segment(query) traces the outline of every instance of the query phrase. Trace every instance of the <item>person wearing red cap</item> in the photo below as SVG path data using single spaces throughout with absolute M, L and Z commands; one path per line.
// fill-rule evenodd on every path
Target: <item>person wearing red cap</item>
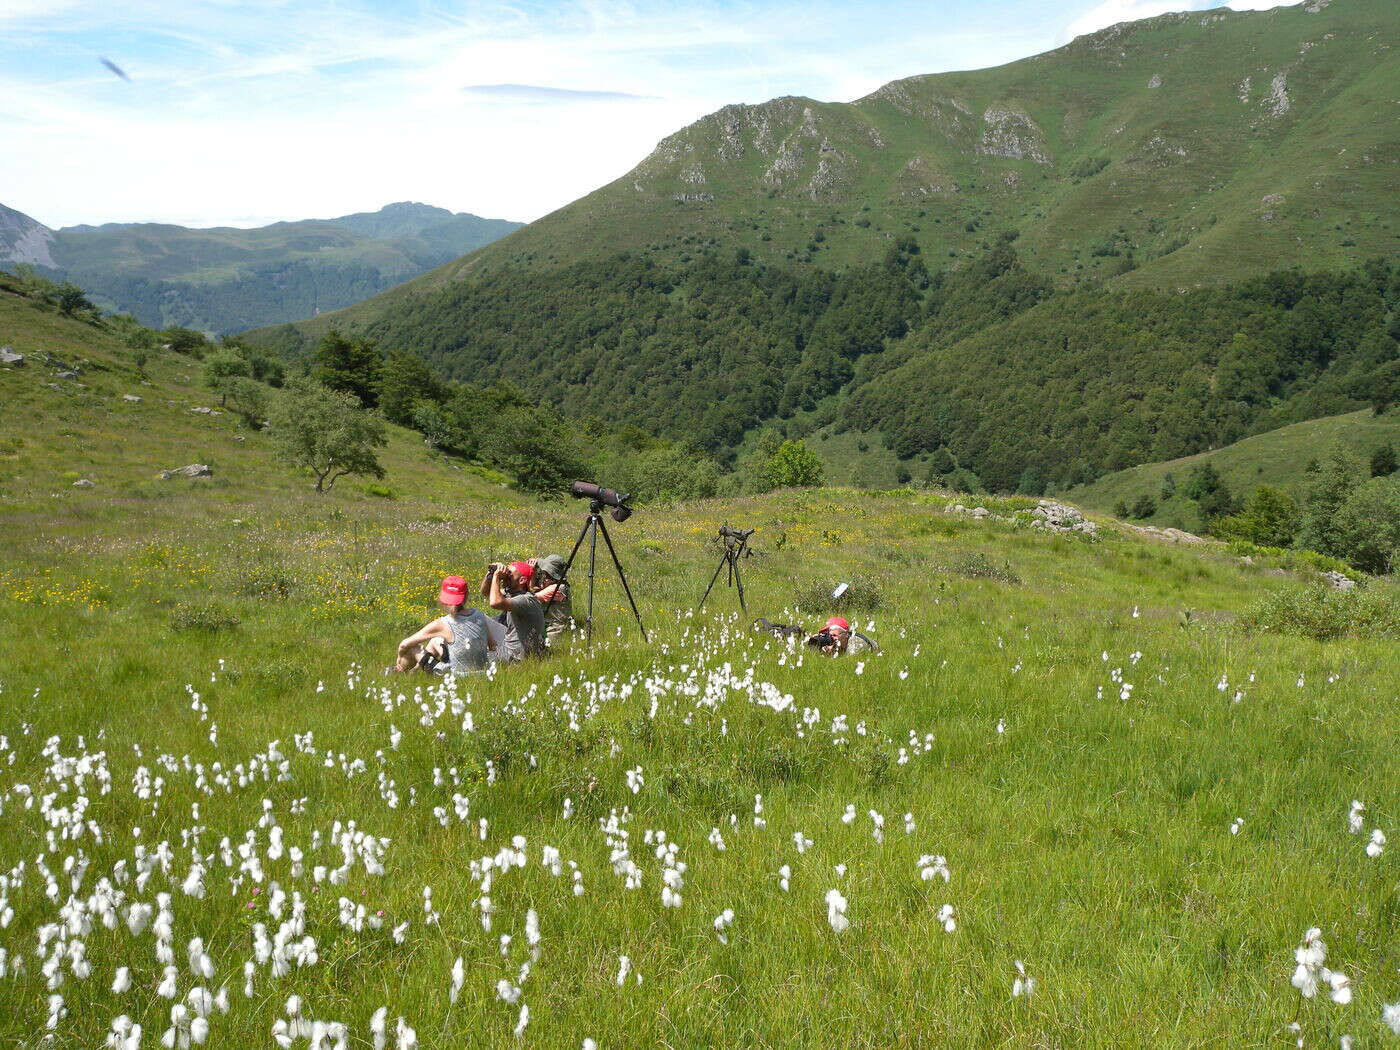
M 807 639 L 807 645 L 817 648 L 822 652 L 829 655 L 839 655 L 845 652 L 850 641 L 851 633 L 849 622 L 840 616 L 831 616 L 821 630 Z
M 399 643 L 397 663 L 389 670 L 404 672 L 420 667 L 441 673 L 465 674 L 485 670 L 490 652 L 496 649 L 498 640 L 491 627 L 501 628 L 489 622 L 480 611 L 466 606 L 466 582 L 461 576 L 447 576 L 441 583 L 438 601 L 445 613 Z
M 546 646 L 545 606 L 539 597 L 530 591 L 537 567 L 527 561 L 517 561 L 494 568 L 489 577 L 488 605 L 507 614 L 506 634 L 499 660 L 513 661 L 544 654 Z

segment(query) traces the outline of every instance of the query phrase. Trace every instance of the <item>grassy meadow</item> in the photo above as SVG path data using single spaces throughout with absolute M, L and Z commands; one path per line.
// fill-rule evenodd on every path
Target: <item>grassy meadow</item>
M 582 522 L 583 504 L 527 502 L 481 472 L 455 468 L 399 431 L 384 455 L 390 499 L 348 479 L 322 497 L 271 459 L 263 435 L 189 408 L 212 405 L 186 360 L 158 354 L 139 375 L 121 348 L 63 321 L 10 314 L 0 342 L 86 362 L 79 380 L 55 380 L 45 366 L 0 372 L 7 444 L 0 466 L 0 969 L 0 1045 L 100 1046 L 121 1015 L 142 1026 L 142 1044 L 275 1045 L 311 1020 L 294 1045 L 376 1045 L 375 1012 L 385 1008 L 387 1045 L 454 1046 L 1153 1046 L 1292 1046 L 1295 1020 L 1310 1046 L 1391 1044 L 1381 1008 L 1400 998 L 1396 846 L 1367 856 L 1372 829 L 1397 830 L 1395 640 L 1356 637 L 1325 643 L 1246 627 L 1240 617 L 1266 596 L 1313 584 L 1223 552 L 1151 543 L 1105 522 L 1098 542 L 947 514 L 942 493 L 817 490 L 639 511 L 611 529 L 652 637 L 642 642 L 609 566 L 600 573 L 594 646 L 459 682 L 381 675 L 397 640 L 430 618 L 438 578 L 504 556 L 567 551 Z M 851 581 L 849 615 L 882 644 L 880 654 L 825 660 L 746 629 L 749 616 L 819 624 L 834 583 Z M 702 615 L 691 611 L 720 556 L 713 534 L 721 522 L 755 528 L 745 617 L 722 580 Z M 1348 1005 L 1295 991 L 1293 951 L 1315 925 L 1355 993 Z M 193 461 L 215 465 L 214 478 L 156 482 L 156 471 Z M 1347 832 L 1352 799 L 1366 804 L 1362 832 Z M 1035 985 L 1013 997 L 1019 960 Z M 1001 514 L 1029 501 L 987 501 Z
M 1378 415 L 1369 409 L 1304 421 L 1241 440 L 1225 447 L 1171 460 L 1155 462 L 1117 471 L 1069 490 L 1064 497 L 1079 506 L 1109 512 L 1121 499 L 1131 503 L 1145 493 L 1158 502 L 1157 512 L 1146 520 L 1158 524 L 1190 529 L 1200 528 L 1199 513 L 1193 502 L 1183 494 L 1191 471 L 1209 461 L 1235 496 L 1241 500 L 1262 484 L 1280 488 L 1301 499 L 1307 487 L 1307 465 L 1337 445 L 1345 446 L 1368 464 L 1372 451 L 1380 445 L 1400 446 L 1400 414 L 1389 412 Z M 1176 484 L 1176 492 L 1170 499 L 1159 499 L 1166 476 L 1171 474 Z

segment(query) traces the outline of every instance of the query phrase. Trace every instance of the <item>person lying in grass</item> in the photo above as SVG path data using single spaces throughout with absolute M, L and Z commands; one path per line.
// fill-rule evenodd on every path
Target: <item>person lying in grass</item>
M 781 638 L 794 637 L 803 637 L 806 645 L 817 649 L 825 655 L 838 656 L 850 653 L 879 650 L 872 638 L 851 630 L 849 622 L 841 616 L 834 616 L 829 618 L 819 632 L 807 636 L 801 627 L 774 623 L 760 617 L 753 625 L 756 630 L 765 630 Z
M 821 630 L 806 639 L 806 644 L 828 655 L 841 655 L 847 651 L 852 635 L 848 621 L 838 615 L 829 618 Z
M 397 661 L 390 671 L 405 672 L 420 668 L 438 673 L 466 674 L 485 670 L 489 659 L 504 634 L 504 629 L 489 620 L 478 610 L 466 606 L 466 581 L 461 576 L 449 576 L 442 581 L 438 601 L 445 613 L 399 643 Z

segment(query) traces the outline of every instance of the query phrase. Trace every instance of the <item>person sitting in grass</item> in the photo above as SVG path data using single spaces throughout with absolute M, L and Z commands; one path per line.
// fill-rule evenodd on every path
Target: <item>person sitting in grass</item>
M 418 668 L 439 673 L 466 674 L 485 670 L 491 652 L 497 649 L 499 629 L 478 610 L 466 606 L 466 581 L 461 576 L 448 576 L 442 580 L 438 601 L 446 613 L 399 643 L 397 661 L 390 671 L 405 672 Z
M 530 589 L 536 573 L 535 566 L 525 561 L 516 561 L 506 565 L 493 565 L 487 579 L 489 606 L 507 614 L 506 632 L 502 649 L 496 660 L 504 662 L 521 660 L 528 656 L 543 655 L 546 647 L 545 603 Z
M 561 555 L 554 554 L 532 560 L 535 567 L 534 593 L 545 604 L 546 646 L 553 648 L 559 639 L 575 628 L 572 615 L 570 586 L 565 578 L 567 564 Z

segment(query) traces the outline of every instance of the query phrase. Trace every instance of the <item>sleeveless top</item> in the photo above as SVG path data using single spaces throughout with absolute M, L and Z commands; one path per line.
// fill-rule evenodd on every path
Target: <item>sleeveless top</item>
M 464 674 L 485 670 L 488 660 L 488 627 L 484 616 L 478 609 L 471 609 L 463 614 L 445 617 L 453 637 L 447 646 L 451 674 Z

